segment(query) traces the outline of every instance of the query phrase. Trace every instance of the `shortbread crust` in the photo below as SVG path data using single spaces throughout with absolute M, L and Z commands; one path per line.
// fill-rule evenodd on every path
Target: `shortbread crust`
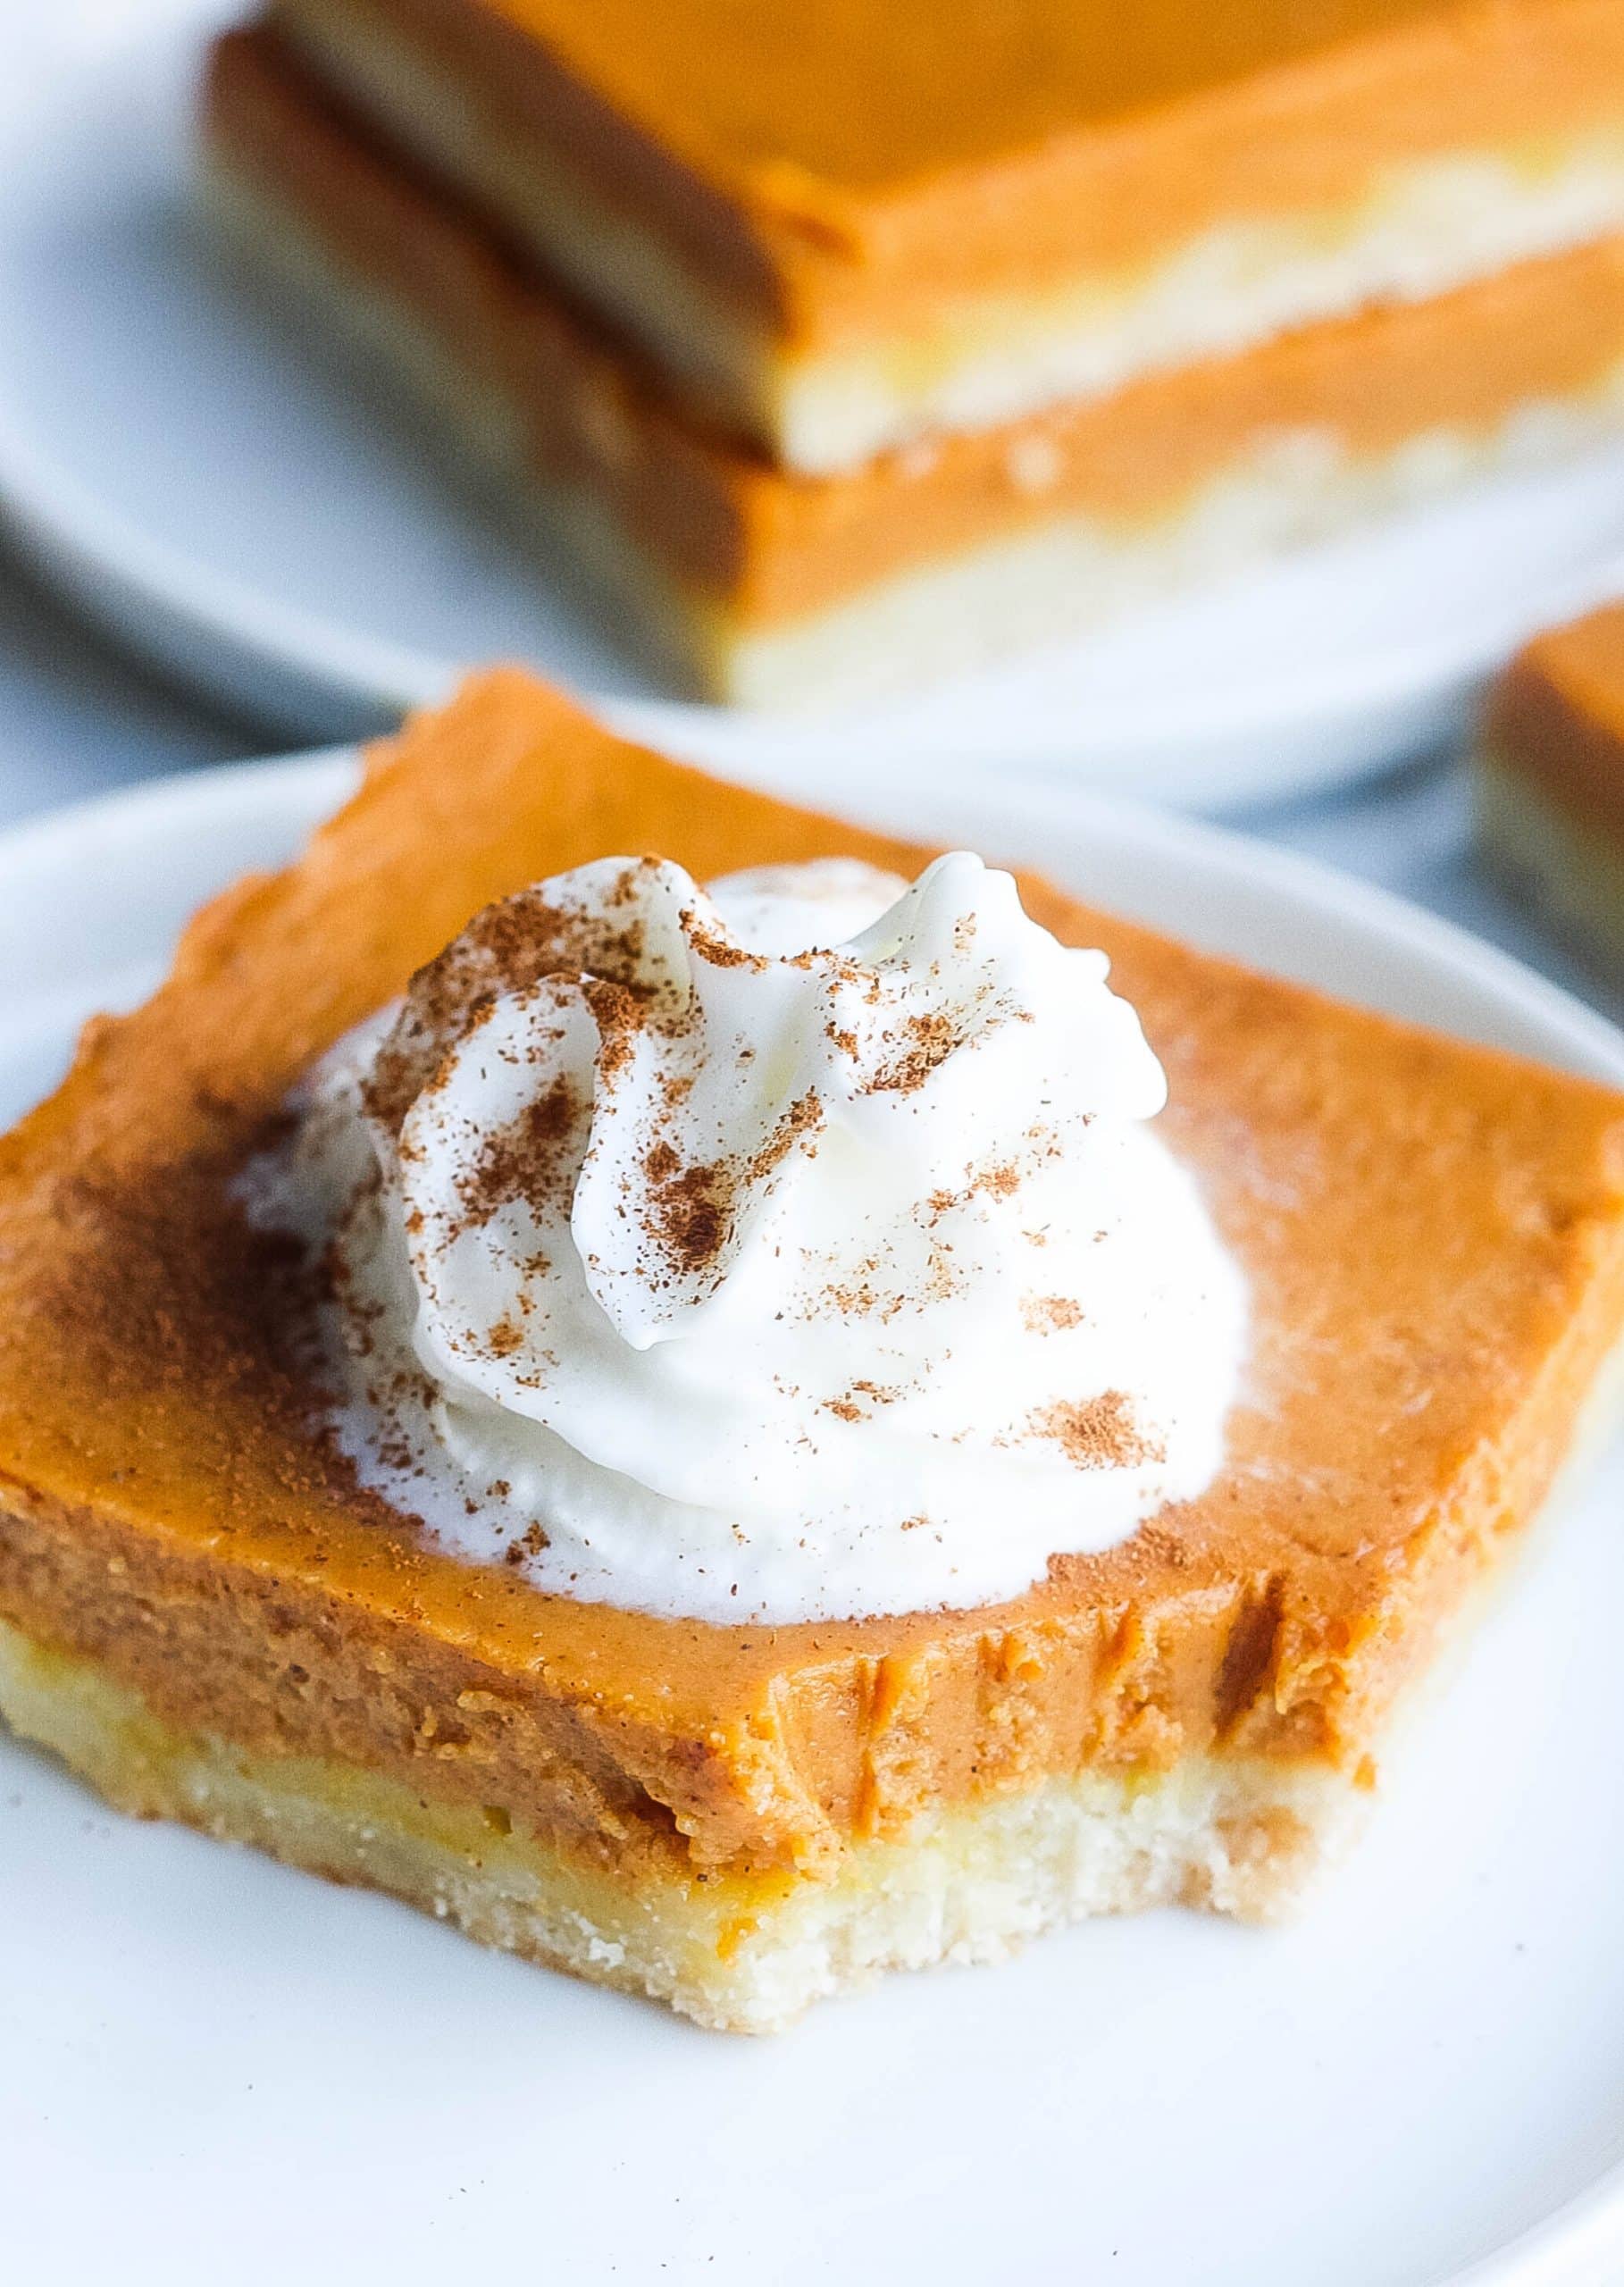
M 1097 1 L 1027 0 L 995 12 L 948 1 L 876 9 L 824 0 L 783 17 L 703 0 L 273 0 L 270 18 L 335 88 L 502 222 L 520 243 L 639 343 L 690 406 L 805 473 L 830 473 L 924 433 L 980 428 L 1378 301 L 1417 299 L 1624 226 L 1624 19 L 1609 0 L 1520 0 L 1511 6 L 1437 5 L 1437 0 L 1340 0 L 1320 10 L 1151 0 L 1128 21 Z
M 0 1145 L 0 1610 L 15 1718 L 134 1806 L 180 1814 L 433 1902 L 497 1941 L 659 1991 L 705 2021 L 759 2024 L 880 1962 L 988 1949 L 1066 1914 L 1176 1895 L 1259 1914 L 1288 1898 L 1365 1785 L 1392 1706 L 1471 1585 L 1545 1497 L 1624 1324 L 1624 1100 L 1595 1086 L 1364 1016 L 1084 910 L 1028 880 L 1029 909 L 1068 939 L 1103 942 L 1171 1077 L 1170 1143 L 1201 1177 L 1253 1287 L 1256 1345 L 1226 1475 L 1209 1495 L 1003 1607 L 830 1626 L 714 1629 L 542 1596 L 510 1569 L 459 1564 L 366 1496 L 313 1433 L 308 1381 L 288 1349 L 289 1263 L 240 1221 L 231 1182 L 299 1072 L 495 895 L 610 850 L 659 847 L 705 877 L 743 865 L 848 853 L 911 874 L 923 855 L 624 748 L 525 677 L 499 674 L 377 754 L 364 791 L 288 874 L 229 892 L 188 934 L 171 984 L 137 1016 L 93 1026 L 66 1087 Z M 613 1923 L 642 1897 L 689 1898 L 715 1883 L 723 1900 L 777 1902 L 733 1988 L 706 1905 L 668 1924 L 710 1952 L 678 1975 L 661 1936 L 634 1969 Z M 398 1803 L 426 1805 L 427 1840 L 390 1870 L 358 1853 L 348 1802 Z M 473 1832 L 519 1839 L 503 1862 L 543 1923 L 448 1866 Z M 534 1886 L 551 1866 L 571 1870 L 578 1943 L 547 1936 Z M 1011 1885 L 1005 1921 L 953 1889 L 965 1853 Z M 866 1898 L 882 1867 L 903 1899 L 898 1936 Z
M 1355 1824 L 1369 1797 L 1336 1773 L 1268 1763 L 1196 1761 L 1163 1778 L 1092 1772 L 1048 1780 L 1022 1795 L 923 1812 L 902 1837 L 854 1840 L 827 1881 L 718 1872 L 696 1879 L 668 1870 L 609 1871 L 557 1839 L 514 1830 L 500 1807 L 441 1801 L 402 1782 L 334 1760 L 252 1753 L 213 1736 L 180 1733 L 96 1664 L 38 1646 L 0 1621 L 0 1717 L 21 1737 L 51 1749 L 123 1812 L 177 1821 L 336 1880 L 385 1890 L 454 1924 L 476 1940 L 674 2007 L 711 2030 L 758 2033 L 782 2031 L 810 2005 L 891 1970 L 997 1961 L 1043 1931 L 1093 1914 L 1183 1905 L 1266 1922 L 1285 1910 Z
M 1552 258 L 1427 306 L 1353 320 L 1010 427 L 890 457 L 848 478 L 798 480 L 682 423 L 614 349 L 503 254 L 477 225 L 355 128 L 271 41 L 248 34 L 221 46 L 211 87 L 210 145 L 218 188 L 250 250 L 322 311 L 324 331 L 361 339 L 372 361 L 400 373 L 457 444 L 494 474 L 505 506 L 542 525 L 641 648 L 698 691 L 762 705 L 866 694 L 1076 630 L 1134 600 L 1452 486 L 1475 472 L 1547 459 L 1618 428 L 1624 407 L 1624 239 Z
M 0 1620 L 0 1717 L 19 1737 L 52 1751 L 126 1814 L 173 1820 L 340 1882 L 383 1889 L 482 1942 L 634 1995 L 667 2002 L 707 2029 L 758 2034 L 782 2031 L 810 2006 L 892 1970 L 994 1963 L 1046 1931 L 1092 1915 L 1182 1905 L 1266 1924 L 1293 1912 L 1356 1836 L 1372 1803 L 1377 1772 L 1241 1756 L 1187 1758 L 1168 1772 L 1090 1771 L 1049 1778 L 1021 1795 L 921 1810 L 899 1836 L 853 1838 L 831 1880 L 810 1884 L 783 1874 L 606 1871 L 558 1839 L 517 1830 L 502 1806 L 448 1803 L 345 1761 L 253 1754 L 210 1734 L 180 1732 L 96 1663 L 35 1644 Z M 1624 1414 L 1624 1352 L 1588 1401 L 1588 1420 L 1552 1495 L 1551 1507 Z

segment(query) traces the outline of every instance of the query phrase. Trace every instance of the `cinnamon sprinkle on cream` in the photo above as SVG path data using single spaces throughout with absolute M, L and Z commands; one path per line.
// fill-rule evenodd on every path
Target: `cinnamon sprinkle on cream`
M 1134 1422 L 1129 1397 L 1121 1390 L 1110 1390 L 1088 1400 L 1059 1403 L 1040 1411 L 1031 1418 L 1032 1433 L 1059 1445 L 1068 1461 L 1080 1469 L 1126 1469 L 1163 1458 L 1159 1449 L 1144 1438 Z
M 1027 1331 L 1037 1334 L 1074 1329 L 1083 1322 L 1084 1313 L 1079 1304 L 1067 1295 L 1031 1295 L 1023 1299 L 1022 1318 Z
M 470 1227 L 481 1227 L 515 1200 L 542 1201 L 557 1186 L 573 1184 L 573 1156 L 565 1150 L 586 1108 L 579 1105 L 567 1076 L 560 1073 L 540 1096 L 526 1105 L 517 1119 L 489 1138 L 472 1170 L 457 1185 Z
M 322 1370 L 332 1377 L 336 1463 L 451 1547 L 557 1595 L 730 1624 L 824 1620 L 996 1602 L 1041 1577 L 1052 1556 L 1108 1547 L 1211 1475 L 1243 1306 L 1190 1183 L 1143 1129 L 1167 1094 L 1153 1053 L 1106 986 L 1104 956 L 1060 945 L 1021 912 L 1014 884 L 961 852 L 933 866 L 912 890 L 837 869 L 829 922 L 794 867 L 706 893 L 678 865 L 607 858 L 498 904 L 414 979 L 405 1001 L 340 1048 L 256 1193 L 317 1250 Z

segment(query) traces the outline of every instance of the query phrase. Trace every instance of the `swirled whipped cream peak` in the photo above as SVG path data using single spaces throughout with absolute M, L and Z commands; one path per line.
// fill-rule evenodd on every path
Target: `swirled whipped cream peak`
M 850 860 L 762 869 L 701 886 L 671 862 L 610 858 L 488 907 L 383 1016 L 347 1038 L 309 1077 L 295 1141 L 271 1179 L 266 1211 L 295 1218 L 331 1266 L 331 1332 L 345 1388 L 334 1425 L 361 1475 L 461 1555 L 517 1564 L 542 1588 L 638 1610 L 727 1622 L 837 1619 L 1004 1601 L 1043 1577 L 1052 1557 L 1103 1549 L 1215 1476 L 1245 1347 L 1244 1288 L 1193 1183 L 1152 1128 L 1167 1084 L 1132 1008 L 1109 989 L 1104 954 L 1066 947 L 1024 913 L 1014 879 L 963 852 L 938 859 L 912 885 Z

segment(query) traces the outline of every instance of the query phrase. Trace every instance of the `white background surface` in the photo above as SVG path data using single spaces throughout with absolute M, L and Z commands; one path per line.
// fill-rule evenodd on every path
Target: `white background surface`
M 1571 2286 L 1617 2280 L 1623 2261 L 1624 1822 L 1616 1814 L 1624 1681 L 1615 1646 L 1624 1583 L 1624 1453 L 1600 1480 L 1553 1528 L 1391 1763 L 1374 1830 L 1307 1920 L 1269 1934 L 1171 1913 L 1063 1932 L 1005 1968 L 893 1981 L 766 2043 L 708 2037 L 655 2010 L 485 1954 L 386 1899 L 338 1890 L 172 1829 L 121 1822 L 39 1758 L 0 1743 L 0 2201 L 6 2277 L 189 2287 L 523 2274 L 585 2287 L 624 2279 L 820 2287 L 826 2282 L 1114 2282 L 1130 2287 Z M 1479 949 L 1270 851 L 1151 819 L 946 796 L 917 827 L 1034 855 L 1085 892 L 1367 999 L 1596 1070 L 1624 1070 L 1618 1037 Z M 0 969 L 29 980 L 0 1026 L 0 1100 L 37 1085 L 80 1007 L 134 993 L 181 915 L 222 875 L 282 853 L 335 786 L 285 769 L 189 781 L 0 850 Z

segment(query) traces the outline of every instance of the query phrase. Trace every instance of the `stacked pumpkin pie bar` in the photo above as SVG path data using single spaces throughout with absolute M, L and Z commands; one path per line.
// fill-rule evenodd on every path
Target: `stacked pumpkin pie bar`
M 1611 974 L 1624 974 L 1624 602 L 1614 602 L 1533 639 L 1496 679 L 1483 713 L 1476 763 L 1477 807 L 1483 852 L 1511 886 L 1527 895 L 1545 918 Z
M 599 594 L 621 628 L 697 692 L 757 704 L 869 692 L 1062 635 L 1122 605 L 1498 467 L 1564 452 L 1624 418 L 1624 4 L 1605 0 L 1145 0 L 1132 11 L 1089 0 L 803 0 L 774 9 L 722 0 L 273 0 L 262 21 L 217 46 L 205 102 L 212 180 L 234 226 L 381 367 L 397 371 Z

